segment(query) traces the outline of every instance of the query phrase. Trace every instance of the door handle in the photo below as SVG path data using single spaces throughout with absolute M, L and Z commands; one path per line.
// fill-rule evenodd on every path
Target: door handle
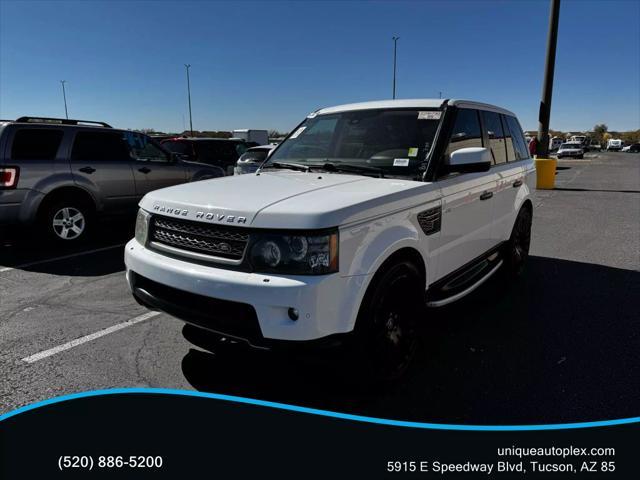
M 85 166 L 87 167 L 80 168 L 79 171 L 87 174 L 91 174 L 95 172 L 97 170 L 89 166 Z
M 513 183 L 513 187 L 516 188 L 517 188 L 523 185 L 523 182 L 520 178 Z
M 138 171 L 142 173 L 147 174 L 151 172 L 151 171 L 152 170 L 147 167 L 143 167 L 138 169 Z
M 493 197 L 493 192 L 487 191 L 486 191 L 482 193 L 480 197 L 480 200 L 487 200 Z

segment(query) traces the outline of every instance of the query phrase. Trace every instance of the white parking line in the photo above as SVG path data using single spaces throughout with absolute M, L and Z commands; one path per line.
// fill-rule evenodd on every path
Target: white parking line
M 17 269 L 25 268 L 36 265 L 63 260 L 75 257 L 108 250 L 113 249 L 118 247 L 122 247 L 127 243 L 123 243 L 100 248 L 76 253 L 63 256 L 56 257 L 23 264 L 12 267 L 4 267 L 0 268 L 0 273 L 11 271 Z
M 22 359 L 21 360 L 27 363 L 33 363 L 56 354 L 67 350 L 128 327 L 160 315 L 160 312 L 148 312 L 134 318 L 99 331 L 76 339 L 63 344 L 40 352 Z

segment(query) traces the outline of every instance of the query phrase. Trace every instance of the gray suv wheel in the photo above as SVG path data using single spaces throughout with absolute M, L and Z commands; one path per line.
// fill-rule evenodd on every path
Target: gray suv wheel
M 78 243 L 84 240 L 88 236 L 88 232 L 91 224 L 90 209 L 80 199 L 69 199 L 54 202 L 46 209 L 42 218 L 42 226 L 49 236 L 55 240 L 60 242 L 71 243 Z

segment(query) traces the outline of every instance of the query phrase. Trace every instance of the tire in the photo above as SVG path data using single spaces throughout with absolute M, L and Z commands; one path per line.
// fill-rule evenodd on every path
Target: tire
M 80 199 L 73 197 L 54 201 L 45 208 L 41 220 L 41 227 L 48 237 L 60 243 L 69 244 L 80 244 L 88 239 L 93 223 L 93 212 L 89 205 Z
M 584 155 L 580 155 L 576 158 L 581 159 L 585 158 L 584 157 Z
M 504 255 L 504 271 L 507 281 L 512 280 L 518 277 L 523 273 L 529 253 L 531 234 L 532 215 L 530 208 L 523 207 L 519 212 L 513 227 L 511 235 L 505 246 Z
M 397 263 L 385 269 L 369 288 L 362 302 L 356 323 L 355 344 L 351 353 L 356 355 L 352 363 L 354 381 L 370 383 L 390 382 L 399 379 L 407 370 L 418 348 L 417 321 L 421 313 L 425 313 L 424 296 L 421 286 L 424 282 L 419 270 L 412 262 L 405 260 Z

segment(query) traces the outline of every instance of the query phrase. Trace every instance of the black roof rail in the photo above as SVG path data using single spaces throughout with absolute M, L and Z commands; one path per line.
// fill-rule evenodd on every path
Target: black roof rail
M 49 123 L 65 125 L 73 125 L 90 124 L 97 125 L 108 128 L 113 128 L 112 126 L 104 122 L 84 120 L 68 119 L 56 118 L 23 116 L 15 120 L 16 122 L 27 123 Z

